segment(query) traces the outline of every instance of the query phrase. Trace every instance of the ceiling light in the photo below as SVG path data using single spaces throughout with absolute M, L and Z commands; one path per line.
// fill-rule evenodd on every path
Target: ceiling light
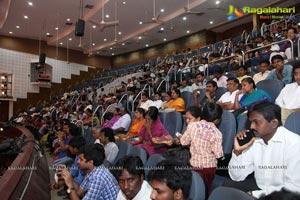
M 69 41 L 72 41 L 72 38 L 69 38 Z
M 96 25 L 93 25 L 92 28 L 96 29 Z
M 33 3 L 32 2 L 28 2 L 29 7 L 30 6 L 33 6 Z
M 116 54 L 112 53 L 112 57 L 113 56 Z
M 46 35 L 50 35 L 49 31 L 48 33 L 47 31 Z
M 60 42 L 60 45 L 63 45 L 63 42 Z
M 102 40 L 107 41 L 107 39 L 105 38 Z
M 23 17 L 26 19 L 28 19 L 28 16 L 26 15 Z
M 165 10 L 163 8 L 159 11 L 161 12 L 164 12 Z
M 208 22 L 211 24 L 213 24 L 213 21 Z
M 216 3 L 216 5 L 220 4 L 220 1 L 218 0 L 214 3 Z
M 106 13 L 105 17 L 108 18 L 111 16 L 107 14 Z
M 70 22 L 70 18 L 67 18 L 67 21 Z
M 141 21 L 139 21 L 139 24 L 142 25 L 144 23 Z
M 143 38 L 140 36 L 137 38 L 140 40 Z
M 122 43 L 122 46 L 126 45 L 124 44 L 126 43 Z
M 123 32 L 118 32 L 118 35 L 121 35 L 122 33 Z
M 190 32 L 190 30 L 187 30 L 186 33 L 189 34 Z
M 164 27 L 161 27 L 160 30 L 163 31 L 164 31 Z
M 122 4 L 125 5 L 126 3 L 126 1 L 123 1 Z
M 187 17 L 185 15 L 182 19 L 185 21 L 186 19 L 187 21 Z
M 60 28 L 56 27 L 55 30 L 58 30 Z
M 93 46 L 95 46 L 95 43 L 92 43 Z
M 144 46 L 148 47 L 150 45 L 147 44 Z
M 9 34 L 13 34 L 14 33 L 10 31 Z
M 16 28 L 19 29 L 21 27 L 17 25 Z
M 110 51 L 111 50 L 114 48 L 110 47 Z
M 164 38 L 163 41 L 166 41 L 168 39 Z

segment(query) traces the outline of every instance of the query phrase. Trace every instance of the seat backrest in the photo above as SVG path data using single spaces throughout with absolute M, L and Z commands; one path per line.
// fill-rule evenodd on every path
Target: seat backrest
M 284 126 L 289 130 L 300 135 L 300 113 L 298 112 L 294 112 L 290 114 L 287 118 Z
M 176 132 L 180 132 L 181 133 L 183 125 L 183 118 L 181 113 L 174 111 L 172 112 L 167 112 L 163 114 L 164 115 L 164 122 L 162 122 L 167 131 L 168 131 L 173 138 L 177 137 L 175 135 Z
M 240 115 L 240 117 L 238 121 L 237 132 L 237 133 L 241 132 L 250 128 L 249 126 L 250 126 L 248 119 L 247 113 L 242 113 L 244 114 Z
M 228 91 L 227 88 L 223 87 L 218 87 L 217 91 L 216 89 L 216 94 L 214 95 L 218 98 L 216 100 L 215 98 L 216 102 L 222 95 Z
M 228 187 L 225 187 L 221 186 L 212 191 L 211 195 L 209 196 L 208 200 L 254 200 L 254 198 L 246 193 L 237 189 Z
M 144 166 L 146 165 L 147 157 L 147 152 L 141 147 L 137 146 L 133 146 L 130 151 L 129 154 L 130 155 L 134 155 L 140 157 L 143 162 Z
M 129 154 L 131 150 L 132 146 L 130 143 L 121 139 L 120 139 L 115 142 L 117 145 L 119 149 L 119 151 L 117 156 L 114 162 L 114 164 L 121 158 Z
M 148 175 L 152 168 L 153 170 L 157 165 L 157 164 L 163 160 L 165 160 L 165 158 L 160 154 L 152 154 L 148 159 L 145 166 L 145 177 L 147 181 L 148 179 Z
M 271 102 L 273 102 L 274 103 L 277 97 L 284 86 L 284 83 L 282 81 L 274 79 L 264 79 L 266 80 L 259 81 L 256 85 L 257 89 L 259 89 L 263 90 L 269 94 L 271 98 Z
M 181 93 L 181 97 L 184 99 L 185 105 L 186 110 L 187 108 L 194 105 L 194 100 L 193 93 L 192 93 L 188 91 L 185 91 Z
M 193 171 L 192 172 L 192 182 L 190 190 L 190 199 L 195 200 L 205 200 L 205 186 L 204 182 L 202 178 L 197 172 Z
M 221 122 L 218 128 L 222 133 L 222 145 L 224 154 L 230 154 L 232 151 L 234 140 L 234 139 L 236 132 L 236 120 L 234 115 L 232 112 L 224 111 L 223 110 L 222 118 Z

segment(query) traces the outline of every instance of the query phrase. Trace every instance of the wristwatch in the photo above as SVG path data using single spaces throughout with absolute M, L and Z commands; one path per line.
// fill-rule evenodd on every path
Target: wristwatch
M 70 194 L 71 192 L 76 190 L 76 188 L 74 187 L 69 188 L 67 189 L 67 193 Z

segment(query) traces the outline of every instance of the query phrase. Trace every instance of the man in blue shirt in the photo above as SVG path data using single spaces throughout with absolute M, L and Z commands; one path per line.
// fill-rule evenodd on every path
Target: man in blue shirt
M 84 200 L 112 200 L 116 199 L 119 189 L 118 183 L 112 174 L 103 166 L 103 162 L 105 157 L 104 149 L 102 145 L 98 144 L 87 144 L 79 150 L 79 161 L 78 159 L 79 168 L 86 171 L 86 176 L 82 183 L 79 186 L 73 179 L 71 174 L 68 170 L 64 169 L 61 174 L 68 188 L 67 192 L 70 194 L 70 200 L 78 200 L 81 198 Z
M 274 79 L 281 80 L 284 84 L 288 84 L 292 82 L 292 66 L 290 65 L 284 65 L 284 60 L 282 56 L 280 55 L 274 55 L 271 60 L 272 64 L 274 68 L 269 74 L 266 78 L 267 79 Z

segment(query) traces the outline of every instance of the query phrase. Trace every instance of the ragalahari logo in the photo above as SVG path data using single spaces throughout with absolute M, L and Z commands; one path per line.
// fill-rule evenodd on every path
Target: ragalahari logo
M 232 20 L 236 18 L 242 17 L 244 14 L 241 12 L 231 4 L 229 6 L 229 10 L 227 14 L 228 15 L 227 19 L 228 21 Z

